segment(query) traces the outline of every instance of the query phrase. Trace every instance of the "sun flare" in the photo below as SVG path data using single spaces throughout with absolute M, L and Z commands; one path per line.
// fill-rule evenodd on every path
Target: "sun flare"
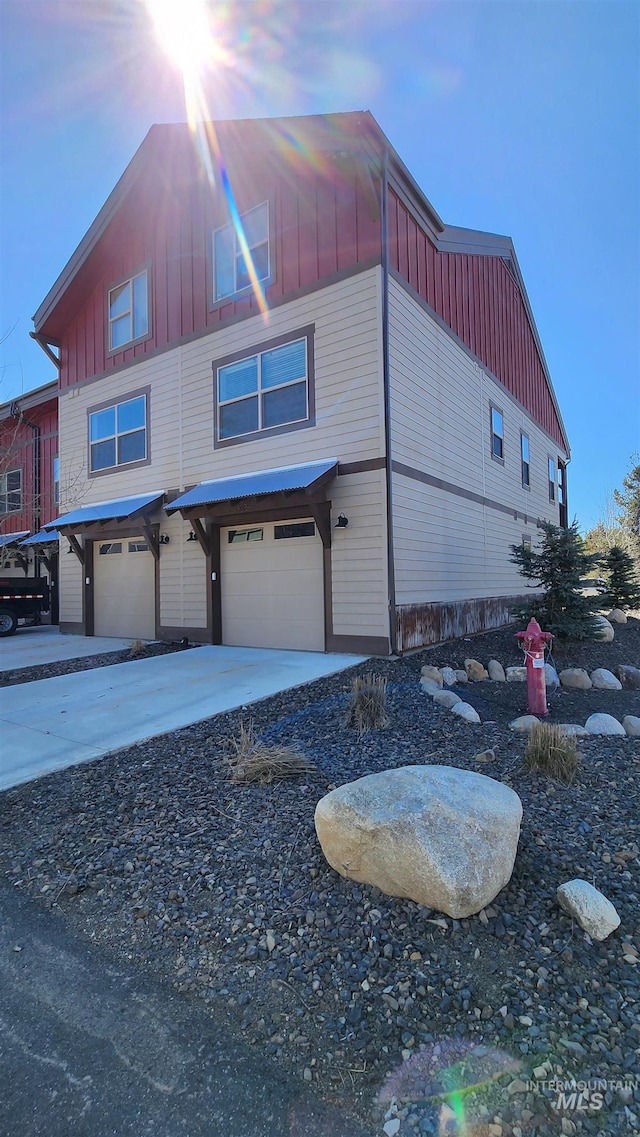
M 194 81 L 211 59 L 214 45 L 207 11 L 206 0 L 147 0 L 147 4 L 153 23 L 156 36 L 163 50 L 170 61 L 181 70 L 185 82 Z

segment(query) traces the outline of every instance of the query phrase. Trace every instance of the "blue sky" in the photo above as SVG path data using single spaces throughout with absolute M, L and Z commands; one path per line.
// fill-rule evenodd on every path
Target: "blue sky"
M 214 5 L 226 58 L 208 84 L 208 106 L 214 118 L 370 109 L 437 210 L 447 223 L 512 235 L 572 447 L 569 481 L 569 511 L 587 529 L 604 511 L 608 492 L 620 485 L 640 442 L 640 4 L 623 0 L 486 0 L 319 2 L 245 0 L 240 4 Z M 0 0 L 0 90 L 2 187 L 0 203 L 0 402 L 55 378 L 54 370 L 29 336 L 31 318 L 152 124 L 185 119 L 181 81 L 156 44 L 143 0 Z

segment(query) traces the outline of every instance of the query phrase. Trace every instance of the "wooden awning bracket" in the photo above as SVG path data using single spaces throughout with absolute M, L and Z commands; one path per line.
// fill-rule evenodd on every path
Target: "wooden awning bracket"
M 209 536 L 200 519 L 195 517 L 188 520 L 206 557 L 211 557 L 211 549 Z
M 150 550 L 156 561 L 159 561 L 160 554 L 159 543 L 157 536 L 153 531 L 148 518 L 142 518 L 142 528 Z
M 328 502 L 323 502 L 319 503 L 311 502 L 310 508 L 324 547 L 328 549 L 331 548 L 331 534 L 330 511 L 330 506 Z
M 84 566 L 85 560 L 83 547 L 79 543 L 74 534 L 70 533 L 65 533 L 72 550 L 82 565 Z

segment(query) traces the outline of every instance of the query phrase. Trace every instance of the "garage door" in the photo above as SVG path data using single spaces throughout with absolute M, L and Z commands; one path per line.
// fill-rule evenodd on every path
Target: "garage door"
M 94 634 L 98 635 L 128 638 L 153 639 L 155 635 L 155 582 L 154 559 L 143 536 L 114 541 L 98 542 L 94 543 Z
M 293 521 L 223 529 L 221 533 L 221 578 L 223 643 L 232 645 L 324 651 L 323 557 L 321 540 L 311 519 Z

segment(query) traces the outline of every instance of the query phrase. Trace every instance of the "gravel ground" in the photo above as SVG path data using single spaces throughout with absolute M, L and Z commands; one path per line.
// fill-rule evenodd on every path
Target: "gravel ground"
M 572 786 L 561 786 L 523 770 L 525 739 L 510 732 L 505 724 L 526 706 L 504 707 L 501 698 L 527 699 L 521 684 L 480 684 L 472 693 L 491 709 L 491 721 L 471 727 L 433 705 L 416 682 L 422 663 L 460 663 L 468 656 L 518 664 L 522 657 L 509 629 L 419 653 L 400 661 L 379 660 L 255 704 L 249 713 L 265 742 L 296 745 L 314 764 L 314 770 L 293 781 L 269 786 L 232 786 L 226 773 L 227 740 L 238 732 L 241 712 L 225 715 L 7 792 L 0 799 L 0 870 L 46 906 L 61 909 L 80 933 L 166 977 L 199 1003 L 225 1005 L 230 1027 L 379 1135 L 462 1133 L 483 1137 L 585 1133 L 603 1136 L 640 1133 L 640 942 L 639 909 L 640 823 L 637 804 L 640 740 L 610 738 L 581 739 L 582 767 Z M 338 877 L 324 861 L 312 827 L 315 803 L 330 788 L 368 773 L 413 763 L 443 763 L 481 772 L 513 786 L 524 803 L 523 825 L 514 874 L 508 887 L 480 915 L 458 921 Z M 616 905 L 622 925 L 605 943 L 592 943 L 555 903 L 556 886 L 578 875 L 592 882 Z M 388 728 L 360 736 L 343 725 L 352 674 L 373 668 L 388 677 Z M 631 620 L 611 644 L 558 646 L 555 663 L 594 667 L 639 662 L 640 622 Z M 570 721 L 583 721 L 593 709 L 609 710 L 611 693 L 575 692 Z M 558 1099 L 569 1080 L 604 1079 L 603 1099 Z M 638 692 L 624 692 L 625 713 L 637 713 Z M 490 746 L 496 749 L 491 764 L 473 757 Z
M 134 658 L 150 658 L 168 654 L 186 649 L 189 645 L 178 642 L 155 642 L 144 645 L 144 650 L 133 656 L 130 649 L 61 661 L 55 661 L 39 666 L 0 671 L 0 687 L 10 686 L 79 672 L 126 662 Z

